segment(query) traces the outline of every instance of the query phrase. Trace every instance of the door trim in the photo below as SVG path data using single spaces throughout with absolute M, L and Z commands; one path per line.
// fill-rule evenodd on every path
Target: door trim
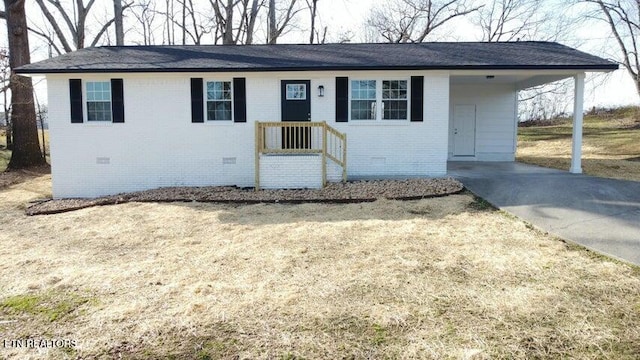
M 281 79 L 280 82 L 280 89 L 281 87 L 280 96 L 281 109 L 280 116 L 280 121 L 311 121 L 312 94 L 311 93 L 311 80 L 287 79 Z M 286 101 L 292 101 L 296 102 L 301 100 L 308 104 L 309 107 L 308 112 L 306 119 L 301 119 L 285 120 L 285 107 Z M 306 85 L 306 99 L 286 99 L 287 91 L 286 86 L 290 83 L 298 83 Z
M 456 158 L 464 158 L 471 159 L 476 157 L 477 153 L 477 104 L 454 104 L 452 114 L 452 129 L 451 127 L 452 135 L 452 140 L 453 144 L 452 149 L 452 156 Z M 456 122 L 455 113 L 456 107 L 473 107 L 473 149 L 472 154 L 463 154 L 465 155 L 456 154 L 456 127 L 455 129 Z

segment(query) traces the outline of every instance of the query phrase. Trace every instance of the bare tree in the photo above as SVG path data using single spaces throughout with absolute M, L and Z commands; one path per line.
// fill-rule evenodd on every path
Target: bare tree
M 242 0 L 209 0 L 213 8 L 218 26 L 218 27 L 222 35 L 222 40 L 223 44 L 235 44 L 234 29 L 234 9 Z
M 274 0 L 269 0 L 268 11 L 268 35 L 267 39 L 269 44 L 275 44 L 277 41 L 277 33 L 276 10 L 276 5 L 275 7 L 276 1 Z
M 292 24 L 292 21 L 299 12 L 303 10 L 303 8 L 299 6 L 297 0 L 283 0 L 279 1 L 273 0 L 269 0 L 268 9 L 268 29 L 267 44 L 276 44 L 279 37 L 285 34 Z
M 18 169 L 46 164 L 45 159 L 40 151 L 34 102 L 32 81 L 30 77 L 20 76 L 12 72 L 10 80 L 11 102 L 11 115 L 13 127 L 13 149 L 8 169 Z M 5 10 L 0 16 L 6 19 L 9 48 L 9 63 L 12 70 L 20 66 L 30 63 L 30 51 L 28 37 L 28 31 L 24 0 L 4 0 Z
M 71 9 L 65 8 L 59 0 L 35 0 L 47 21 L 55 33 L 55 37 L 46 36 L 46 31 L 36 28 L 31 29 L 34 33 L 44 38 L 51 44 L 54 45 L 58 52 L 70 52 L 76 49 L 80 49 L 85 47 L 87 42 L 86 37 L 88 17 L 95 3 L 95 0 L 91 0 L 85 5 L 83 0 L 76 0 L 72 5 Z M 90 40 L 89 46 L 96 46 L 105 34 L 111 25 L 115 22 L 115 18 L 112 17 L 101 25 Z M 126 4 L 122 6 L 123 11 L 132 4 Z M 63 22 L 64 27 L 60 25 L 60 18 Z M 59 42 L 60 47 L 55 43 L 55 39 Z
M 9 55 L 7 49 L 2 49 L 0 52 L 0 91 L 3 96 L 3 108 L 4 112 L 5 128 L 6 148 L 10 150 L 12 149 L 12 130 L 10 112 L 11 107 L 8 101 L 9 95 L 9 86 L 11 73 L 11 69 L 9 63 Z
M 124 46 L 124 40 L 123 17 L 123 11 L 122 0 L 113 0 L 114 4 L 114 19 L 115 27 L 116 41 L 116 45 L 120 46 Z
M 243 0 L 245 10 L 243 16 L 243 21 L 245 25 L 243 32 L 244 32 L 245 44 L 252 44 L 255 31 L 256 20 L 257 20 L 260 8 L 264 4 L 264 0 L 252 0 L 250 8 L 249 5 L 249 0 Z
M 41 138 L 41 147 L 42 155 L 46 160 L 47 153 L 46 149 L 45 126 L 45 119 L 47 115 L 48 109 L 47 104 L 41 104 L 38 100 L 37 94 L 35 92 L 34 94 L 36 113 L 36 121 L 40 128 L 41 134 L 40 132 Z
M 309 9 L 310 13 L 311 26 L 310 31 L 310 38 L 309 43 L 314 45 L 314 41 L 321 44 L 325 43 L 327 31 L 327 27 L 325 26 L 322 31 L 322 37 L 319 32 L 316 28 L 317 10 L 317 6 L 318 0 L 306 0 L 308 9 Z
M 539 29 L 544 24 L 547 19 L 541 11 L 542 5 L 542 0 L 498 0 L 491 1 L 477 12 L 474 21 L 482 30 L 483 35 L 482 40 L 491 42 L 533 39 L 540 33 Z
M 391 0 L 385 4 L 373 8 L 366 22 L 367 26 L 373 28 L 377 34 L 389 42 L 395 43 L 406 42 L 423 42 L 432 32 L 455 18 L 468 15 L 478 10 L 483 6 L 475 6 L 468 0 Z
M 175 25 L 174 0 L 165 0 L 165 10 L 163 14 L 165 18 L 164 20 L 163 39 L 163 44 L 167 44 L 171 45 L 175 44 Z M 186 33 L 183 29 L 182 34 L 182 43 L 185 44 L 186 42 Z M 186 16 L 183 10 L 182 23 L 184 24 Z M 164 37 L 166 34 L 166 43 Z
M 182 7 L 182 19 L 180 23 L 174 23 L 182 30 L 182 41 L 183 45 L 187 43 L 186 36 L 190 37 L 192 44 L 200 45 L 204 36 L 214 32 L 216 25 L 214 19 L 203 14 L 195 8 L 193 0 L 178 0 L 178 2 Z M 217 42 L 217 36 L 214 37 L 214 42 Z
M 597 8 L 597 13 L 593 15 L 599 19 L 604 21 L 608 24 L 619 49 L 620 62 L 627 72 L 633 79 L 638 94 L 640 97 L 640 61 L 639 57 L 640 45 L 640 0 L 629 0 L 625 1 L 621 0 L 614 1 L 594 0 L 583 0 L 584 2 L 594 4 Z
M 565 114 L 573 96 L 573 80 L 565 79 L 549 84 L 538 86 L 518 92 L 518 116 L 521 121 L 528 120 L 550 120 L 554 118 Z
M 215 21 L 217 25 L 217 32 L 221 38 L 223 44 L 250 44 L 254 43 L 255 28 L 259 17 L 260 10 L 264 5 L 265 0 L 209 0 L 214 11 Z
M 136 21 L 139 26 L 134 26 L 133 31 L 141 36 L 143 45 L 151 45 L 155 44 L 155 33 L 156 27 L 155 22 L 157 13 L 155 0 L 139 0 L 139 2 L 131 7 L 130 13 Z

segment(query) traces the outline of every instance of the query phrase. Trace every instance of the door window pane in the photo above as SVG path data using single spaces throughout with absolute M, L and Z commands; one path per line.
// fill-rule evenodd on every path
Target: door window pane
M 307 94 L 306 84 L 286 84 L 286 100 L 306 100 L 307 96 L 306 94 Z

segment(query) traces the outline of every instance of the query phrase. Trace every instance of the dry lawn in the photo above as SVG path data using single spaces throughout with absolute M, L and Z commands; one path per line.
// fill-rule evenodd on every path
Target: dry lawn
M 2 172 L 6 169 L 11 157 L 11 151 L 6 149 L 6 132 L 4 128 L 0 128 L 0 172 Z M 50 162 L 49 155 L 49 134 L 48 129 L 44 131 L 47 156 L 47 162 Z M 40 144 L 42 144 L 42 133 L 40 129 L 38 129 L 38 137 L 40 141 Z M 0 186 L 2 186 L 1 182 Z
M 640 109 L 631 108 L 626 112 L 620 112 L 613 117 L 587 116 L 584 123 L 583 162 L 583 170 L 586 174 L 603 177 L 640 181 Z M 526 163 L 565 170 L 569 170 L 571 155 L 571 141 L 572 127 L 571 122 L 562 122 L 552 126 L 536 126 L 519 129 L 517 160 Z
M 23 337 L 77 340 L 76 348 L 37 350 L 0 348 L 0 358 L 39 358 L 213 359 L 221 358 L 274 359 L 454 358 L 477 359 L 500 358 L 597 358 L 636 359 L 640 351 L 640 271 L 635 267 L 604 258 L 531 229 L 526 223 L 490 208 L 466 194 L 416 201 L 381 201 L 359 204 L 329 205 L 318 204 L 237 206 L 193 203 L 154 204 L 137 203 L 91 208 L 57 215 L 30 217 L 24 215 L 25 202 L 50 195 L 49 176 L 43 176 L 0 190 L 0 332 L 4 340 Z

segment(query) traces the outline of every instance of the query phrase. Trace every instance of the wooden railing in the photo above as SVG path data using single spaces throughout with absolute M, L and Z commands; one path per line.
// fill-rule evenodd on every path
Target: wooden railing
M 322 183 L 325 187 L 327 180 L 327 158 L 342 167 L 342 180 L 347 181 L 347 147 L 346 134 L 341 133 L 324 122 L 314 122 L 303 121 L 299 122 L 256 122 L 255 129 L 255 189 L 260 190 L 260 154 L 318 154 L 322 156 Z

